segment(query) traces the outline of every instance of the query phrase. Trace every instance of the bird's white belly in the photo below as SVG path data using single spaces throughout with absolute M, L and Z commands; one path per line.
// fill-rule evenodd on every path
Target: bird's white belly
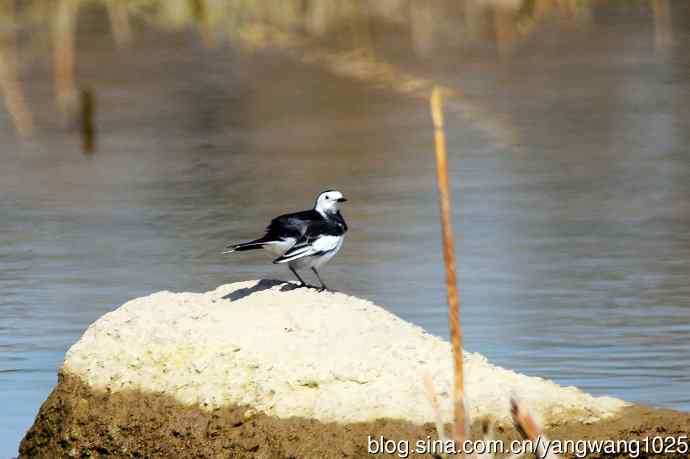
M 279 241 L 274 241 L 263 245 L 263 248 L 273 255 L 277 256 L 281 256 L 295 244 L 296 240 L 295 238 L 286 238 Z
M 334 248 L 326 253 L 319 255 L 308 256 L 289 262 L 289 266 L 295 269 L 299 270 L 313 268 L 318 268 L 326 263 L 336 255 L 343 243 L 345 237 L 340 236 Z

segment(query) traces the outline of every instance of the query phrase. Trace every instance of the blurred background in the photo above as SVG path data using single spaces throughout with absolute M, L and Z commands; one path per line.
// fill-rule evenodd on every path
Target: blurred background
M 427 98 L 434 83 L 448 90 L 446 126 L 450 159 L 465 345 L 501 366 L 601 394 L 683 410 L 690 410 L 690 5 L 687 0 L 378 0 L 369 2 L 352 0 L 4 0 L 0 1 L 0 406 L 0 457 L 10 457 L 54 383 L 66 350 L 95 319 L 131 298 L 161 290 L 202 292 L 224 283 L 257 278 L 292 279 L 289 272 L 262 253 L 220 255 L 226 244 L 255 237 L 273 216 L 310 207 L 318 191 L 337 187 L 350 199 L 343 212 L 352 228 L 340 254 L 321 271 L 326 283 L 337 290 L 368 298 L 437 335 L 448 336 L 432 137 Z

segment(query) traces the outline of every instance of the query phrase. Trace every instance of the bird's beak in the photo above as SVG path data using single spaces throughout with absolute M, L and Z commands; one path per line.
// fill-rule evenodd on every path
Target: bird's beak
M 337 202 L 346 202 L 347 200 L 346 198 L 342 197 L 338 199 L 337 198 Z

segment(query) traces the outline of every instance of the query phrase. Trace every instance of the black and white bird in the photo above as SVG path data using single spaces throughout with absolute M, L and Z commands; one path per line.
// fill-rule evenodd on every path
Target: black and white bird
M 289 268 L 300 282 L 300 286 L 308 286 L 296 271 L 309 268 L 314 272 L 321 285 L 321 290 L 326 290 L 326 286 L 320 277 L 317 269 L 334 257 L 341 247 L 348 227 L 339 209 L 341 204 L 346 201 L 341 192 L 334 190 L 327 190 L 318 195 L 313 209 L 279 216 L 273 219 L 268 226 L 265 235 L 258 239 L 248 242 L 228 246 L 224 253 L 230 253 L 258 249 L 262 248 L 277 256 L 273 263 L 282 264 L 287 263 Z

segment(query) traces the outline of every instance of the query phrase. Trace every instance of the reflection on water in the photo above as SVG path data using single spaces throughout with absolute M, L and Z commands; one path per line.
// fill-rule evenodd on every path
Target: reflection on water
M 104 16 L 99 32 L 108 30 L 118 48 L 129 49 L 134 43 L 131 21 L 137 21 L 165 28 L 196 28 L 206 47 L 228 42 L 245 49 L 268 47 L 293 51 L 292 57 L 307 63 L 317 63 L 334 74 L 368 81 L 403 93 L 426 97 L 434 81 L 406 72 L 390 63 L 397 57 L 413 55 L 425 59 L 427 69 L 443 63 L 458 64 L 458 52 L 463 53 L 463 61 L 487 50 L 503 61 L 508 60 L 520 50 L 534 45 L 534 41 L 544 40 L 544 31 L 548 40 L 576 29 L 585 29 L 597 23 L 598 16 L 611 16 L 616 8 L 608 3 L 588 0 L 479 0 L 426 2 L 422 0 L 382 0 L 370 3 L 357 0 L 321 1 L 285 0 L 279 3 L 212 0 L 37 0 L 17 3 L 12 0 L 0 4 L 0 88 L 17 132 L 23 138 L 33 133 L 32 115 L 24 100 L 23 89 L 17 78 L 16 58 L 18 33 L 23 30 L 27 44 L 22 47 L 23 52 L 37 45 L 43 47 L 47 30 L 51 47 L 55 100 L 64 121 L 73 122 L 81 115 L 83 144 L 89 146 L 92 135 L 85 127 L 91 124 L 88 100 L 79 108 L 79 94 L 89 93 L 90 89 L 79 88 L 76 80 L 77 50 L 76 35 L 79 18 L 99 8 Z M 646 24 L 653 24 L 656 49 L 667 50 L 674 44 L 673 11 L 685 18 L 687 7 L 671 6 L 670 0 L 631 1 L 618 10 L 640 12 Z M 445 93 L 462 102 L 456 107 L 500 140 L 512 143 L 515 134 L 498 116 L 476 101 L 463 89 L 456 85 L 445 89 Z
M 71 16 L 58 15 L 59 3 L 34 2 L 11 13 L 29 31 L 1 28 L 0 84 L 7 111 L 0 115 L 0 135 L 4 144 L 0 176 L 0 390 L 4 410 L 0 416 L 0 457 L 9 457 L 53 384 L 65 351 L 92 321 L 130 298 L 162 289 L 204 291 L 221 283 L 260 277 L 290 279 L 290 274 L 260 253 L 220 255 L 225 243 L 254 236 L 274 214 L 307 206 L 319 190 L 337 186 L 351 197 L 345 212 L 352 229 L 340 255 L 322 271 L 327 283 L 337 289 L 371 299 L 438 335 L 447 335 L 431 131 L 426 102 L 400 94 L 424 95 L 430 81 L 439 81 L 459 95 L 447 120 L 454 195 L 465 344 L 501 365 L 602 394 L 689 410 L 690 258 L 690 57 L 681 45 L 690 39 L 690 6 L 660 1 L 592 6 L 587 2 L 490 2 L 456 11 L 449 5 L 383 1 L 367 11 L 350 2 L 284 2 L 282 13 L 254 2 L 109 2 L 110 10 L 91 2 L 67 2 Z M 94 88 L 99 149 L 91 156 L 81 155 L 79 137 L 66 128 L 60 113 L 73 110 L 78 90 Z M 22 110 L 30 117 L 32 140 L 14 141 Z M 310 13 L 290 10 L 297 3 L 311 5 Z M 265 32 L 268 26 L 291 32 L 289 36 Z M 249 54 L 256 45 L 267 50 Z

